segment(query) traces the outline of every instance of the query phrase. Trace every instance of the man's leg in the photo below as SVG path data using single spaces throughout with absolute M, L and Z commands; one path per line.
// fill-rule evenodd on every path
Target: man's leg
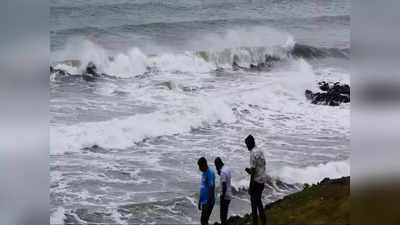
M 251 200 L 252 217 L 253 219 L 253 225 L 257 225 L 257 221 L 258 217 L 257 212 L 257 205 L 255 192 L 254 188 L 255 189 L 253 186 L 253 191 L 252 191 L 250 200 Z
M 225 225 L 224 221 L 225 222 L 224 218 L 226 217 L 224 217 L 225 205 L 224 199 L 220 198 L 220 217 L 221 225 Z
M 262 201 L 262 195 L 264 188 L 264 184 L 257 184 L 256 202 L 260 217 L 261 217 L 262 225 L 266 225 L 266 218 Z
M 226 225 L 227 223 L 227 219 L 229 206 L 230 200 L 227 200 L 221 199 L 221 206 L 220 215 L 221 221 L 221 225 Z
M 207 212 L 209 210 L 204 209 L 204 205 L 202 205 L 201 208 L 202 209 L 201 212 L 201 225 L 208 225 L 208 221 Z
M 212 212 L 214 205 L 215 204 L 211 204 L 207 210 L 205 211 L 207 211 L 206 214 L 206 222 L 208 225 L 209 218 Z

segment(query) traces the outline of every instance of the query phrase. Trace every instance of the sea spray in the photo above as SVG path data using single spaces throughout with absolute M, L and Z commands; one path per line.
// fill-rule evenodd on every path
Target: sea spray
M 145 52 L 140 48 L 133 46 L 122 52 L 117 52 L 104 48 L 100 45 L 87 39 L 74 37 L 68 40 L 65 48 L 57 52 L 53 53 L 53 64 L 56 64 L 61 69 L 65 67 L 59 65 L 73 60 L 79 63 L 74 64 L 75 69 L 65 68 L 69 73 L 83 72 L 90 61 L 97 65 L 99 72 L 108 74 L 113 76 L 126 78 L 131 77 L 145 73 L 150 68 L 160 71 L 177 72 L 187 72 L 204 73 L 214 70 L 219 67 L 230 68 L 232 64 L 234 55 L 238 56 L 242 65 L 248 66 L 252 63 L 259 63 L 264 61 L 266 55 L 272 55 L 281 58 L 285 58 L 295 44 L 294 38 L 290 34 L 267 27 L 254 27 L 256 28 L 242 29 L 237 28 L 228 30 L 221 34 L 207 34 L 194 38 L 185 45 L 187 50 L 183 51 L 165 50 L 169 48 L 160 48 L 162 52 Z
M 280 169 L 273 172 L 273 176 L 277 177 L 283 181 L 289 183 L 302 183 L 315 184 L 323 179 L 327 177 L 330 178 L 339 178 L 345 176 L 350 176 L 350 161 L 333 161 L 325 164 L 321 164 L 314 166 L 308 166 L 303 168 L 289 167 L 284 167 Z

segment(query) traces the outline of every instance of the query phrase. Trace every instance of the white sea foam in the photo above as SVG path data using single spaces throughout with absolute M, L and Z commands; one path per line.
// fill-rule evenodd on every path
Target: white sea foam
M 233 122 L 235 118 L 230 107 L 220 100 L 205 98 L 198 98 L 193 102 L 188 104 L 186 110 L 174 109 L 157 111 L 152 113 L 144 114 L 139 114 L 130 117 L 114 119 L 107 121 L 82 123 L 69 126 L 59 126 L 50 128 L 50 145 L 52 154 L 63 153 L 69 151 L 78 151 L 82 148 L 91 146 L 96 144 L 106 148 L 126 148 L 147 137 L 151 137 L 189 132 L 192 128 L 196 128 L 220 121 L 229 122 Z
M 350 176 L 350 161 L 332 161 L 334 162 L 329 162 L 325 164 L 320 164 L 316 166 L 310 166 L 302 168 L 285 167 L 273 172 L 273 176 L 277 177 L 283 181 L 289 183 L 305 183 L 314 184 L 319 182 L 326 177 L 331 178 L 339 178 L 345 176 Z
M 215 66 L 207 62 L 202 58 L 196 55 L 191 52 L 186 52 L 184 53 L 176 54 L 166 53 L 162 54 L 149 58 L 149 61 L 153 67 L 159 68 L 161 71 L 180 72 L 208 72 L 216 68 Z
M 121 53 L 116 55 L 111 61 L 107 60 L 103 66 L 104 73 L 119 77 L 129 77 L 145 73 L 148 65 L 148 58 L 140 49 L 136 48 L 132 48 L 126 53 Z
M 241 64 L 246 65 L 263 61 L 266 54 L 284 56 L 294 46 L 295 42 L 293 38 L 290 34 L 266 27 L 257 27 L 249 29 L 231 29 L 220 35 L 212 34 L 204 35 L 186 44 L 188 51 L 182 52 L 166 51 L 164 49 L 156 54 L 147 54 L 137 47 L 133 46 L 125 51 L 116 53 L 106 49 L 86 39 L 78 38 L 70 39 L 64 49 L 54 54 L 53 59 L 57 62 L 62 62 L 66 60 L 79 60 L 79 67 L 74 67 L 58 63 L 56 68 L 63 69 L 69 72 L 75 74 L 83 71 L 88 63 L 92 62 L 96 64 L 100 72 L 120 77 L 130 77 L 145 73 L 148 67 L 155 68 L 160 71 L 179 72 L 208 72 L 219 67 L 231 66 L 234 54 L 239 56 Z
M 65 68 L 62 63 L 57 63 L 57 68 L 63 69 L 74 74 L 84 71 L 84 70 L 89 62 L 93 62 L 97 67 L 100 72 L 120 77 L 128 77 L 142 74 L 146 71 L 147 61 L 147 56 L 138 49 L 134 47 L 123 53 L 113 54 L 109 51 L 94 43 L 84 39 L 77 38 L 69 40 L 69 43 L 65 49 L 57 53 L 54 57 L 55 61 L 62 62 L 66 60 L 78 60 L 80 64 L 73 67 Z
M 78 68 L 71 65 L 60 63 L 54 66 L 55 69 L 58 69 L 66 71 L 71 74 L 79 74 L 80 72 Z
M 117 224 L 124 225 L 129 223 L 125 220 L 122 220 L 121 217 L 121 215 L 116 208 L 118 207 L 115 207 L 115 209 L 113 209 L 111 213 L 111 217 L 116 223 Z
M 62 69 L 75 74 L 83 71 L 89 62 L 93 62 L 97 67 L 100 72 L 122 78 L 132 77 L 146 72 L 148 67 L 151 67 L 161 71 L 180 72 L 207 72 L 215 68 L 215 65 L 207 62 L 202 58 L 191 52 L 171 53 L 167 52 L 159 54 L 148 55 L 143 52 L 139 48 L 133 47 L 126 51 L 115 54 L 88 40 L 72 39 L 65 49 L 55 55 L 55 61 L 58 61 L 57 68 Z M 74 59 L 80 62 L 78 67 L 67 66 L 61 62 Z
M 58 207 L 55 211 L 51 213 L 50 220 L 50 224 L 59 225 L 65 224 L 64 223 L 64 219 L 66 219 L 65 215 L 64 214 L 65 211 L 64 208 L 60 207 Z
M 284 48 L 292 48 L 294 45 L 294 41 L 293 36 L 286 32 L 280 31 L 269 27 L 261 26 L 254 26 L 247 28 L 238 28 L 226 30 L 225 32 L 219 34 L 217 33 L 211 33 L 203 35 L 193 39 L 187 44 L 187 48 L 202 50 L 223 51 L 221 50 L 227 49 L 245 47 L 256 47 L 263 46 L 268 48 L 272 50 L 277 47 Z

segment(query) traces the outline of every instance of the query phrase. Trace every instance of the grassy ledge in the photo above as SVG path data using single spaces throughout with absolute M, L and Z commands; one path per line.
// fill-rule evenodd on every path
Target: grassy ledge
M 303 190 L 287 196 L 282 199 L 267 205 L 265 207 L 268 225 L 345 225 L 350 224 L 350 177 L 343 177 L 338 179 L 330 179 L 326 178 L 316 185 L 308 186 L 306 184 Z M 229 224 L 246 225 L 252 225 L 252 220 L 251 215 L 248 214 L 242 217 L 236 216 L 230 217 L 228 222 Z M 260 220 L 258 224 L 262 224 Z

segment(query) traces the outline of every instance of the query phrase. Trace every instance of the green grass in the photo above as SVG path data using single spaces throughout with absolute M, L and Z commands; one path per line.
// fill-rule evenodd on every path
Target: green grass
M 283 199 L 268 205 L 265 208 L 267 217 L 268 225 L 341 225 L 350 224 L 350 179 L 348 177 L 334 180 L 326 180 L 317 185 L 315 185 L 308 187 L 301 191 L 287 196 Z M 248 225 L 252 225 L 252 220 L 250 215 L 247 215 L 242 218 L 231 218 L 229 224 Z

